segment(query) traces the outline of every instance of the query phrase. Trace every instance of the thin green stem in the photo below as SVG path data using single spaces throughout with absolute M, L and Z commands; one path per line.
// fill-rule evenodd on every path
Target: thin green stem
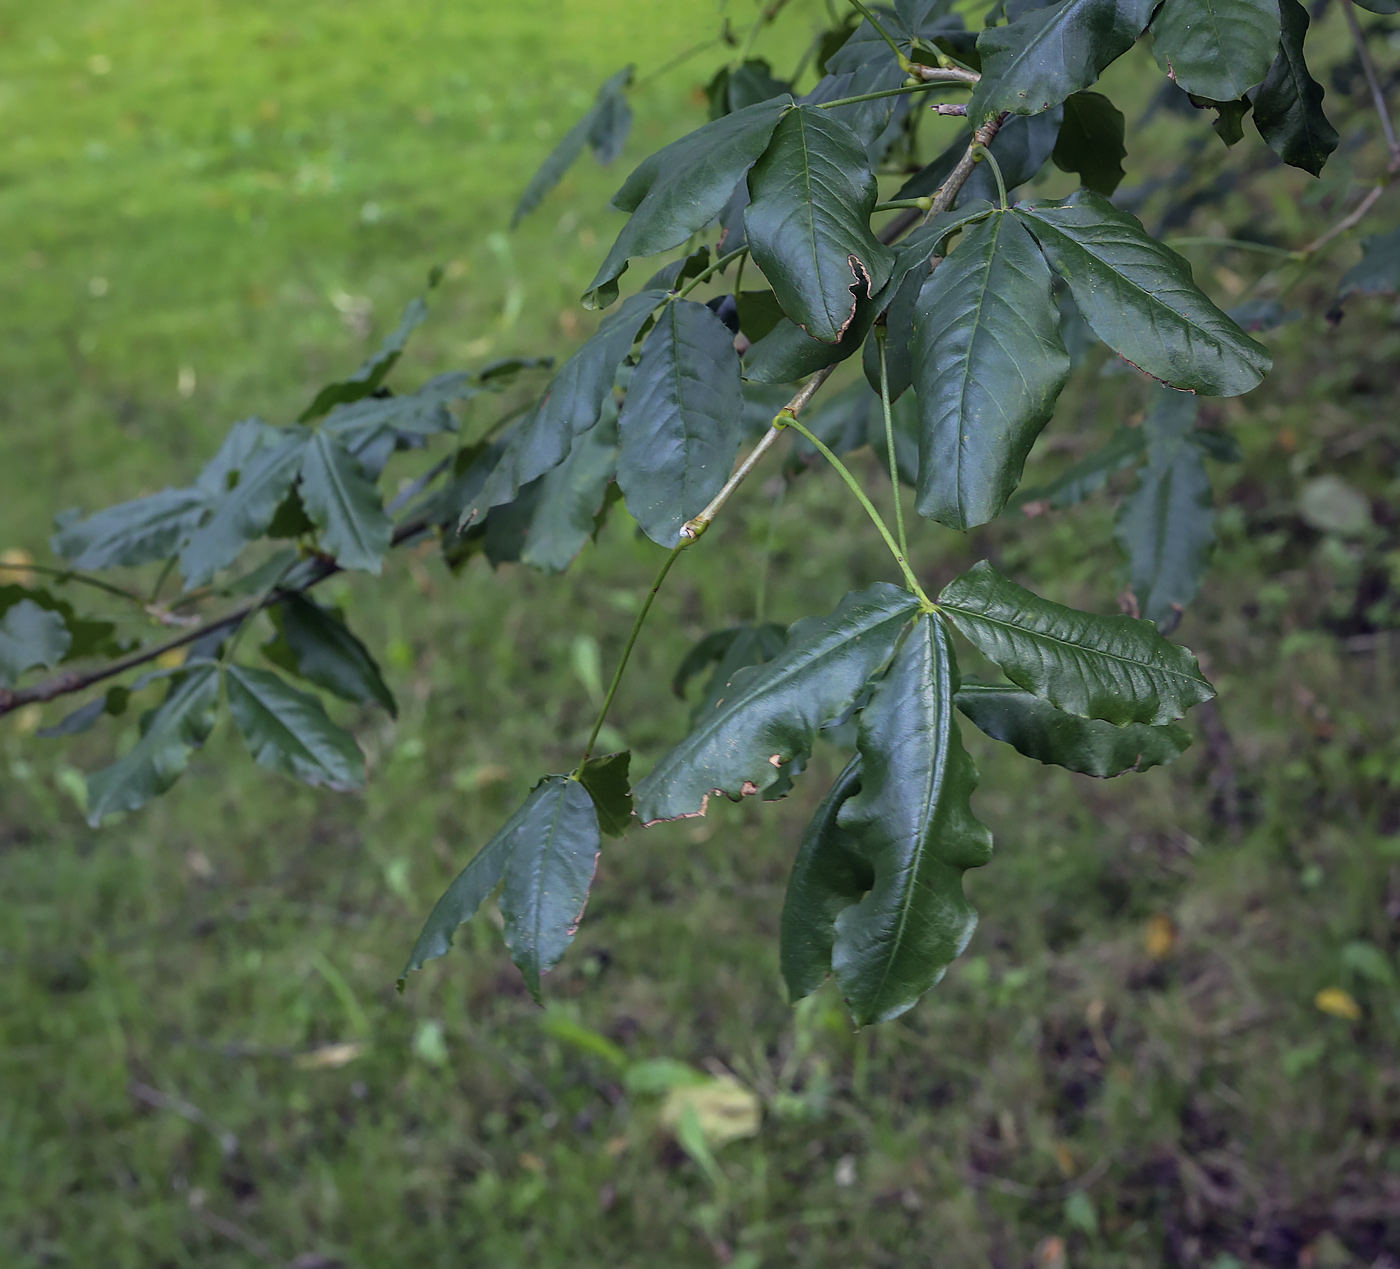
M 765 620 L 767 586 L 772 553 L 776 537 L 777 528 L 787 489 L 788 480 L 782 479 L 773 501 L 768 528 L 760 560 L 758 580 L 755 599 L 755 624 L 761 623 Z
M 795 417 L 785 420 L 785 425 L 796 430 L 810 442 L 832 465 L 854 494 L 881 535 L 899 567 L 910 590 L 925 604 L 932 608 L 932 604 L 923 590 L 908 563 L 906 556 L 893 536 L 885 522 L 867 496 L 854 476 L 829 447 L 799 421 Z
M 928 91 L 932 89 L 945 86 L 943 82 L 934 81 L 913 85 L 907 85 L 897 88 L 836 99 L 818 104 L 817 109 L 831 109 L 852 104 Z
M 991 166 L 998 189 L 1000 205 L 1003 210 L 1009 206 L 1006 184 L 998 162 L 987 144 L 977 143 L 972 148 L 973 157 L 975 161 L 986 160 Z
M 748 254 L 749 248 L 745 245 L 720 257 L 713 263 L 691 280 L 675 294 L 675 299 L 683 298 L 717 273 L 722 272 L 732 261 Z
M 906 56 L 869 8 L 859 0 L 848 0 L 851 4 L 871 25 L 874 29 L 889 46 L 895 54 L 901 67 L 908 67 L 908 60 Z
M 748 257 L 746 254 L 740 258 L 736 272 L 732 290 L 733 297 L 737 308 L 738 303 L 741 292 L 741 285 Z
M 881 325 L 876 327 L 876 334 L 880 373 L 880 391 L 887 445 L 888 464 L 891 478 L 897 537 L 900 549 L 907 560 L 908 551 L 897 456 L 893 428 L 887 361 L 887 326 Z
M 235 654 L 246 632 L 252 625 L 257 613 L 265 608 L 275 592 L 279 590 L 288 573 L 301 561 L 294 557 L 278 574 L 259 597 L 256 603 L 243 621 L 239 623 L 228 646 L 219 658 L 220 664 L 232 664 Z
M 1287 259 L 1301 259 L 1302 253 L 1296 250 L 1245 240 L 1223 237 L 1199 236 L 1188 236 L 1164 240 L 1166 245 L 1173 248 L 1194 246 L 1227 248 L 1264 254 Z
M 723 42 L 722 36 L 717 36 L 687 48 L 670 60 L 641 78 L 634 81 L 629 87 L 634 89 L 644 87 L 660 78 L 695 55 Z
M 30 563 L 0 563 L 0 574 L 9 573 L 23 574 L 28 573 L 51 577 L 63 582 L 71 581 L 86 585 L 137 604 L 144 608 L 147 601 L 140 595 L 94 577 L 73 570 Z
M 873 208 L 874 213 L 894 210 L 909 209 L 928 211 L 932 204 L 932 197 L 921 197 L 913 199 L 891 200 L 879 203 Z
M 586 744 L 578 767 L 574 773 L 576 778 L 588 761 L 611 706 L 642 627 L 654 601 L 671 568 L 691 540 L 683 538 L 669 553 L 658 574 L 634 622 L 608 690 Z
M 150 606 L 156 604 L 163 588 L 177 562 L 178 556 L 173 554 L 165 562 L 152 588 L 147 602 Z

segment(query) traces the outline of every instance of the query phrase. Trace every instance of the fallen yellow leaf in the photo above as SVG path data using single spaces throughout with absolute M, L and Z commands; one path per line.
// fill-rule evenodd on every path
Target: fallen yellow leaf
M 1176 940 L 1176 928 L 1169 915 L 1158 913 L 1149 917 L 1144 939 L 1146 953 L 1154 960 L 1164 960 L 1172 953 Z
M 760 1104 L 756 1095 L 732 1077 L 721 1076 L 698 1083 L 671 1088 L 661 1109 L 661 1124 L 674 1131 L 688 1111 L 692 1111 L 706 1143 L 712 1147 L 719 1147 L 731 1141 L 757 1135 L 761 1120 Z
M 19 548 L 9 548 L 0 553 L 0 585 L 15 584 L 27 587 L 34 585 L 35 574 L 27 567 L 33 563 L 33 556 L 28 552 Z
M 293 1062 L 299 1069 L 333 1069 L 343 1067 L 361 1056 L 367 1047 L 363 1041 L 351 1041 L 322 1046 L 297 1056 Z
M 1322 1012 L 1347 1021 L 1358 1021 L 1362 1016 L 1362 1009 L 1353 996 L 1344 989 L 1337 987 L 1328 987 L 1319 991 L 1314 998 L 1315 1006 Z

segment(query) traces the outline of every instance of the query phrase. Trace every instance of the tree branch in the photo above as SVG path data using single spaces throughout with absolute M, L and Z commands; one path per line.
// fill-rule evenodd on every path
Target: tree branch
M 1400 145 L 1384 94 L 1363 32 L 1360 27 L 1352 0 L 1341 0 L 1341 7 L 1349 27 L 1358 55 L 1382 128 L 1390 156 L 1388 169 L 1392 174 L 1400 170 Z

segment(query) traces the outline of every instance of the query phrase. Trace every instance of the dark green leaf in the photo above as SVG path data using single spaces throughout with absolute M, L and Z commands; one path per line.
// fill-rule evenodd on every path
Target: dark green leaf
M 907 391 L 892 407 L 891 414 L 895 443 L 895 458 L 901 481 L 915 489 L 919 487 L 921 468 L 919 449 L 922 430 L 920 417 L 921 411 L 917 396 L 913 391 Z M 881 467 L 888 471 L 888 454 L 889 448 L 884 425 L 883 412 L 877 401 L 868 414 L 867 441 Z
M 325 414 L 336 405 L 354 402 L 373 395 L 380 386 L 400 357 L 412 333 L 428 316 L 428 307 L 421 297 L 406 305 L 399 327 L 386 338 L 378 351 L 346 379 L 326 385 L 299 418 L 299 422 L 306 422 Z
M 308 515 L 319 531 L 322 544 L 341 567 L 379 573 L 383 554 L 390 546 L 394 525 L 384 511 L 379 492 L 352 455 L 334 435 L 324 430 L 315 433 L 307 446 L 301 469 L 300 495 Z
M 727 108 L 730 113 L 790 94 L 792 85 L 774 77 L 768 62 L 763 59 L 751 59 L 734 68 L 727 80 Z
M 812 337 L 787 317 L 782 317 L 772 330 L 748 349 L 743 358 L 743 375 L 751 382 L 770 384 L 793 383 L 819 370 L 847 359 L 859 350 L 869 331 L 877 311 L 872 302 L 861 300 L 857 304 L 854 318 L 839 341 L 832 343 Z
M 368 398 L 348 405 L 337 406 L 327 417 L 324 428 L 340 437 L 353 451 L 382 428 L 419 437 L 457 430 L 457 420 L 447 408 L 449 402 L 471 399 L 481 390 L 466 372 L 452 372 L 435 377 L 414 393 L 397 396 Z
M 712 710 L 728 695 L 731 682 L 740 670 L 766 663 L 781 653 L 785 646 L 788 631 L 774 623 L 762 623 L 755 625 L 747 624 L 714 633 L 695 645 L 678 670 L 671 686 L 680 696 L 689 678 L 713 661 L 713 669 L 703 692 L 691 712 L 691 726 Z
M 597 423 L 617 376 L 617 372 L 645 321 L 665 298 L 665 292 L 648 290 L 631 297 L 601 323 L 596 334 L 565 362 L 553 379 L 543 400 L 515 427 L 475 497 L 462 502 L 459 521 L 464 525 L 497 505 L 514 500 L 519 489 L 565 461 L 575 437 Z
M 135 810 L 171 787 L 187 765 L 190 752 L 204 743 L 214 724 L 218 701 L 218 667 L 206 664 L 186 670 L 175 680 L 164 702 L 143 718 L 143 732 L 135 746 L 123 758 L 88 778 L 88 822 L 95 828 L 107 813 Z
M 1225 144 L 1232 147 L 1242 139 L 1244 119 L 1252 107 L 1252 103 L 1244 98 L 1233 101 L 1207 101 L 1193 97 L 1192 100 L 1198 104 L 1214 108 L 1217 112 L 1217 117 L 1212 126 L 1214 130 Z
M 674 696 L 684 698 L 689 681 L 694 677 L 723 658 L 732 644 L 747 627 L 736 626 L 708 633 L 703 636 L 689 649 L 672 678 L 671 686 Z
M 896 97 L 882 97 L 823 109 L 822 113 L 847 128 L 860 143 L 871 166 L 879 163 L 898 131 L 898 120 L 909 108 L 909 100 Z M 903 85 L 906 75 L 883 40 L 876 36 L 878 47 L 874 49 L 874 58 L 851 70 L 825 76 L 812 91 L 800 99 L 800 104 L 810 107 L 842 99 L 886 91 Z M 852 42 L 862 33 L 858 30 Z
M 1127 556 L 1129 585 L 1136 596 L 1142 616 L 1161 625 L 1174 617 L 1195 597 L 1206 569 L 1215 534 L 1212 492 L 1201 445 L 1190 443 L 1199 405 L 1194 397 L 1162 390 L 1163 394 L 1143 425 L 1148 441 L 1148 463 L 1142 468 L 1136 489 L 1121 504 L 1114 533 Z
M 1000 166 L 1004 182 L 1009 192 L 1034 179 L 1052 157 L 1062 125 L 1063 109 L 1058 105 L 1032 116 L 1012 115 L 996 134 L 989 148 Z M 999 190 L 989 163 L 983 161 L 976 165 L 958 197 L 956 207 L 963 208 L 977 202 L 998 203 Z
M 998 213 L 968 230 L 959 246 L 924 283 L 916 304 L 911 348 L 913 379 L 921 411 L 919 513 L 955 528 L 966 529 L 994 519 L 1016 487 L 1029 449 L 1051 414 L 1069 373 L 1069 360 L 1060 337 L 1050 271 L 1033 240 L 1013 214 Z
M 839 456 L 870 442 L 878 452 L 884 442 L 880 403 L 866 385 L 857 382 L 828 397 L 821 398 L 803 414 L 803 423 Z M 798 435 L 793 437 L 792 470 L 800 470 L 804 464 L 817 461 L 819 456 L 815 447 L 804 437 Z M 879 444 L 869 438 L 878 430 Z
M 70 561 L 77 568 L 93 570 L 138 565 L 170 557 L 206 515 L 211 499 L 202 489 L 169 489 L 105 509 L 62 529 L 50 542 L 55 553 Z
M 739 360 L 730 330 L 707 306 L 688 300 L 673 300 L 662 310 L 644 344 L 618 422 L 620 441 L 616 476 L 629 510 L 649 537 L 663 546 L 674 546 L 684 523 L 704 508 L 730 475 L 743 433 Z
M 624 837 L 632 820 L 633 804 L 629 780 L 630 750 L 590 759 L 579 772 L 579 781 L 593 798 L 600 830 L 609 836 Z
M 62 659 L 68 661 L 91 656 L 116 656 L 127 647 L 114 639 L 115 625 L 109 622 L 79 616 L 71 604 L 55 597 L 48 590 L 14 585 L 0 585 L 0 616 L 4 616 L 18 604 L 28 601 L 44 611 L 55 614 L 60 618 L 69 635 L 69 643 Z
M 1363 256 L 1360 262 L 1347 271 L 1342 277 L 1339 290 L 1340 299 L 1353 294 L 1390 294 L 1400 290 L 1400 228 L 1384 234 L 1370 236 L 1363 240 Z
M 601 162 L 608 162 L 620 152 L 630 126 L 630 112 L 622 90 L 631 82 L 633 67 L 629 66 L 608 79 L 600 88 L 594 103 L 581 119 L 567 132 L 530 180 L 513 213 L 510 227 L 515 228 L 559 182 L 581 153 L 586 144 L 592 145 Z M 604 113 L 604 101 L 609 102 L 606 119 Z M 593 141 L 595 129 L 599 132 L 599 141 Z M 598 154 L 601 142 L 604 155 Z
M 1264 79 L 1279 49 L 1280 29 L 1279 0 L 1165 0 L 1152 25 L 1153 47 L 1159 66 L 1185 91 L 1220 103 L 1239 99 Z
M 310 438 L 304 433 L 297 433 L 256 452 L 241 473 L 237 484 L 213 504 L 213 516 L 190 535 L 180 553 L 180 566 L 187 588 L 205 585 L 219 571 L 233 563 L 245 546 L 265 533 L 295 480 Z
M 874 881 L 867 895 L 837 916 L 832 962 L 836 979 L 858 1025 L 893 1019 L 908 1010 L 943 974 L 971 937 L 977 916 L 963 894 L 962 872 L 984 864 L 991 858 L 992 835 L 973 815 L 969 800 L 977 782 L 977 770 L 962 745 L 953 706 L 959 680 L 946 629 L 937 617 L 923 615 L 859 717 L 860 790 L 840 807 L 838 825 L 873 868 Z
M 539 1000 L 541 976 L 556 964 L 572 940 L 582 916 L 600 851 L 599 819 L 589 792 L 578 780 L 558 775 L 547 777 L 532 794 L 505 866 L 500 908 L 505 921 L 504 938 L 532 996 Z
M 284 433 L 256 418 L 247 418 L 233 424 L 215 455 L 203 468 L 196 479 L 196 487 L 207 495 L 211 502 L 222 496 L 237 483 L 243 471 L 261 448 L 278 443 Z
M 0 618 L 0 687 L 12 687 L 21 675 L 31 669 L 52 667 L 62 660 L 71 645 L 72 637 L 61 614 L 44 608 L 31 599 L 26 598 L 9 607 Z
M 539 480 L 539 492 L 519 559 L 546 573 L 563 572 L 593 536 L 597 518 L 617 469 L 618 437 L 615 407 L 606 402 L 604 414 L 598 423 L 575 438 L 566 460 Z
M 956 695 L 956 705 L 982 732 L 1011 745 L 1026 757 L 1099 778 L 1110 778 L 1128 771 L 1142 771 L 1171 762 L 1181 755 L 1190 744 L 1191 736 L 1177 725 L 1152 726 L 1133 724 L 1119 726 L 1066 713 L 1034 695 L 1012 685 L 994 685 L 965 681 Z
M 792 101 L 787 97 L 751 106 L 710 123 L 643 160 L 614 197 L 613 206 L 632 214 L 583 298 L 587 307 L 606 307 L 617 298 L 617 280 L 631 258 L 652 255 L 679 245 L 722 213 L 737 185 L 767 146 L 782 112 Z
M 804 105 L 786 113 L 773 134 L 771 145 L 749 174 L 750 204 L 745 213 L 746 231 L 755 262 L 761 267 L 787 315 L 813 338 L 834 344 L 846 331 L 855 315 L 857 294 L 872 295 L 883 286 L 895 259 L 892 252 L 875 238 L 868 223 L 879 193 L 862 145 L 849 128 L 820 109 Z
M 1062 0 L 1059 4 L 1027 11 L 1007 26 L 987 28 L 976 43 L 982 62 L 982 77 L 969 104 L 969 119 L 975 122 L 1004 111 L 1032 115 L 1064 101 L 1072 94 L 1093 84 L 1105 67 L 1131 48 L 1151 18 L 1155 0 Z
M 841 912 L 857 903 L 874 883 L 874 870 L 851 834 L 837 823 L 840 809 L 860 788 L 860 757 L 855 757 L 840 774 L 818 808 L 805 833 L 788 882 L 781 922 L 780 951 L 781 969 L 793 1003 L 815 992 L 830 974 L 837 919 Z
M 645 824 L 703 814 L 711 793 L 718 792 L 735 799 L 767 789 L 781 778 L 780 768 L 807 753 L 819 728 L 845 712 L 891 654 L 901 630 L 918 610 L 918 602 L 911 594 L 883 582 L 865 591 L 847 595 L 829 617 L 804 619 L 792 628 L 784 652 L 764 665 L 737 672 L 728 693 L 687 738 L 677 745 L 636 788 L 638 818 Z
M 685 256 L 671 262 L 659 270 L 648 280 L 643 290 L 654 291 L 674 292 L 685 282 L 700 275 L 711 263 L 711 252 L 709 247 L 706 243 Z
M 42 738 L 58 738 L 85 733 L 103 716 L 120 716 L 126 710 L 131 694 L 128 688 L 116 685 L 63 718 L 60 722 L 52 726 L 39 729 L 35 734 Z
M 786 317 L 772 290 L 741 291 L 737 297 L 737 309 L 741 332 L 752 344 L 760 341 Z
M 1077 504 L 1105 486 L 1112 475 L 1137 462 L 1145 449 L 1145 439 L 1141 428 L 1120 426 L 1107 443 L 1075 463 L 1049 484 L 1019 491 L 1012 504 L 1019 507 L 1032 502 L 1047 502 L 1052 509 L 1063 509 Z
M 1063 171 L 1077 174 L 1084 186 L 1106 196 L 1111 196 L 1124 176 L 1122 161 L 1126 156 L 1124 116 L 1105 95 L 1093 92 L 1079 92 L 1068 97 L 1064 104 L 1064 116 L 1052 154 L 1053 162 Z
M 1361 7 L 1377 14 L 1388 15 L 1400 12 L 1400 0 L 1355 0 Z
M 1130 363 L 1175 388 L 1221 396 L 1236 396 L 1257 386 L 1272 363 L 1268 350 L 1247 335 L 1195 285 L 1187 261 L 1147 234 L 1138 220 L 1090 190 L 1082 189 L 1067 200 L 1017 204 L 1017 210 L 1039 242 L 1055 272 L 1064 277 L 1083 316 L 1095 333 Z
M 264 645 L 264 651 L 273 663 L 346 700 L 356 703 L 378 702 L 392 715 L 397 716 L 396 702 L 372 656 L 339 616 L 300 594 L 293 594 L 269 610 L 278 636 Z
M 329 719 L 318 697 L 295 688 L 273 672 L 229 664 L 225 670 L 230 711 L 254 760 L 260 765 L 311 784 L 342 791 L 364 787 L 364 760 L 352 736 Z
M 939 597 L 940 607 L 961 633 L 1020 686 L 1068 713 L 1118 724 L 1134 722 L 1156 725 L 1171 722 L 1215 694 L 1188 649 L 1166 642 L 1150 622 L 1125 617 L 1090 614 L 1047 601 L 1001 575 L 985 560 L 949 584 Z

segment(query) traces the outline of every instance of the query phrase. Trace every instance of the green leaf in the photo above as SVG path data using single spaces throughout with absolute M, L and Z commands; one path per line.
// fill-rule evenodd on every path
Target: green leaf
M 920 514 L 963 530 L 990 521 L 998 514 L 1019 482 L 1026 455 L 1051 415 L 1070 368 L 1060 333 L 1050 271 L 1030 235 L 1012 213 L 998 213 L 968 230 L 960 244 L 923 285 L 915 307 L 911 351 L 913 380 L 920 407 L 920 480 L 916 508 Z
M 1082 612 L 1043 599 L 1001 575 L 984 560 L 945 587 L 937 602 L 954 626 L 1016 684 L 1069 713 L 1119 724 L 1134 722 L 1156 725 L 1171 722 L 1215 694 L 1188 649 L 1166 642 L 1150 622 L 1119 616 L 1103 616 Z
M 334 382 L 323 387 L 297 421 L 304 423 L 325 414 L 336 405 L 354 402 L 374 395 L 400 357 L 412 333 L 428 317 L 428 306 L 422 298 L 416 298 L 406 306 L 399 325 L 384 341 L 379 350 L 345 380 Z
M 206 515 L 210 499 L 201 489 L 168 489 L 105 509 L 60 531 L 51 540 L 52 549 L 79 569 L 94 570 L 138 565 L 170 557 Z
M 339 616 L 300 594 L 291 594 L 268 611 L 278 632 L 277 637 L 264 645 L 264 652 L 273 663 L 346 700 L 356 703 L 378 702 L 393 716 L 397 716 L 396 702 L 372 656 Z
M 1122 162 L 1126 156 L 1124 116 L 1105 95 L 1093 92 L 1078 92 L 1065 99 L 1063 120 L 1052 154 L 1053 163 L 1063 171 L 1078 174 L 1083 186 L 1110 197 L 1125 175 Z
M 598 423 L 575 438 L 565 461 L 541 478 L 537 503 L 530 519 L 520 560 L 548 574 L 565 571 L 596 531 L 598 517 L 617 469 L 618 437 L 615 407 L 608 405 Z
M 298 432 L 257 451 L 240 474 L 237 484 L 214 503 L 212 517 L 191 534 L 179 554 L 180 567 L 187 589 L 207 584 L 217 572 L 231 565 L 246 545 L 265 533 L 294 482 L 308 444 L 308 436 Z
M 512 431 L 477 495 L 462 505 L 459 523 L 466 525 L 493 507 L 513 500 L 521 488 L 561 464 L 569 454 L 575 437 L 597 424 L 622 364 L 642 326 L 665 297 L 665 292 L 648 290 L 628 298 L 617 311 L 604 319 L 595 335 L 564 363 L 551 382 L 544 398 Z
M 1400 228 L 1387 233 L 1369 236 L 1362 242 L 1363 254 L 1361 261 L 1343 274 L 1339 289 L 1339 298 L 1345 298 L 1354 293 L 1367 294 L 1390 294 L 1400 290 Z
M 841 912 L 857 903 L 875 882 L 874 870 L 852 835 L 838 824 L 838 816 L 845 803 L 860 789 L 860 759 L 857 755 L 841 772 L 808 826 L 790 874 L 781 920 L 780 964 L 792 1003 L 815 992 L 830 974 L 837 919 Z
M 233 424 L 213 458 L 203 467 L 196 479 L 196 487 L 204 492 L 211 502 L 221 497 L 238 482 L 242 474 L 259 450 L 276 444 L 286 433 L 270 426 L 256 417 L 249 417 Z
M 751 59 L 743 62 L 728 74 L 725 81 L 725 113 L 731 113 L 790 94 L 792 85 L 773 76 L 770 64 L 766 59 Z
M 67 661 L 92 656 L 114 657 L 126 650 L 126 645 L 113 638 L 116 627 L 113 623 L 79 616 L 71 604 L 55 597 L 48 590 L 15 585 L 0 585 L 0 616 L 5 616 L 16 606 L 27 600 L 39 608 L 60 618 L 69 635 L 69 641 L 61 659 Z
M 787 113 L 778 124 L 768 148 L 749 174 L 750 203 L 745 213 L 746 230 L 753 257 L 772 286 L 786 314 L 812 338 L 835 344 L 845 333 L 856 313 L 856 294 L 872 295 L 884 285 L 895 257 L 872 233 L 868 222 L 879 195 L 861 140 L 845 125 L 818 108 L 803 105 Z
M 394 396 L 367 398 L 354 403 L 335 407 L 326 418 L 324 429 L 339 436 L 354 453 L 383 430 L 423 437 L 457 430 L 457 420 L 447 408 L 449 402 L 470 400 L 482 390 L 467 372 L 451 372 L 433 378 L 414 393 Z
M 629 780 L 630 750 L 588 760 L 579 773 L 579 781 L 593 799 L 601 831 L 611 837 L 624 837 L 632 821 L 633 803 Z
M 689 679 L 713 664 L 713 668 L 704 690 L 691 713 L 692 726 L 703 716 L 716 708 L 728 691 L 731 681 L 740 670 L 768 662 L 781 653 L 786 645 L 787 631 L 775 623 L 761 623 L 756 625 L 746 624 L 711 633 L 694 645 L 678 668 L 671 686 L 677 696 L 683 696 Z
M 757 343 L 773 330 L 786 317 L 772 290 L 741 291 L 736 297 L 736 308 L 741 331 L 751 343 Z
M 42 738 L 58 738 L 85 733 L 103 716 L 118 716 L 125 712 L 131 693 L 126 687 L 116 686 L 109 689 L 64 717 L 60 722 L 49 727 L 39 729 L 35 734 Z
M 1032 116 L 1012 115 L 998 131 L 989 148 L 1000 166 L 1006 188 L 1011 191 L 1035 178 L 1052 156 L 1062 124 L 1063 108 L 1058 105 Z M 979 201 L 999 204 L 999 190 L 990 164 L 984 161 L 976 165 L 959 195 L 955 206 L 961 209 Z M 960 158 L 971 138 L 965 135 L 961 140 Z
M 711 792 L 735 799 L 770 788 L 783 777 L 782 767 L 807 754 L 819 728 L 844 714 L 890 655 L 902 629 L 919 609 L 916 597 L 884 582 L 864 591 L 847 595 L 829 617 L 805 619 L 793 626 L 783 653 L 761 666 L 738 671 L 726 695 L 689 736 L 668 753 L 636 788 L 637 814 L 643 825 L 704 814 Z
M 1220 103 L 1239 99 L 1264 79 L 1279 49 L 1280 29 L 1279 0 L 1165 0 L 1152 25 L 1154 54 L 1161 68 L 1185 91 Z
M 568 131 L 531 179 L 521 196 L 512 217 L 511 228 L 515 228 L 559 182 L 588 144 L 592 145 L 600 162 L 610 162 L 620 151 L 630 126 L 630 111 L 622 91 L 630 84 L 634 68 L 629 66 L 607 80 L 600 88 L 593 104 L 581 119 Z M 598 142 L 593 139 L 595 130 L 599 133 Z M 620 102 L 622 114 L 613 102 Z
M 72 638 L 62 615 L 44 608 L 27 597 L 8 608 L 0 619 L 0 687 L 12 687 L 22 674 L 33 668 L 48 668 L 58 664 L 69 650 Z
M 379 492 L 340 440 L 323 429 L 310 438 L 302 464 L 300 494 L 307 513 L 319 531 L 322 545 L 341 567 L 379 574 L 383 554 L 389 549 L 394 527 L 383 507 Z
M 1358 5 L 1367 10 L 1377 14 L 1388 15 L 1400 12 L 1400 0 L 1354 0 Z
M 977 770 L 962 745 L 953 706 L 959 678 L 945 626 L 937 617 L 922 615 L 859 717 L 857 748 L 861 763 L 860 790 L 841 807 L 837 822 L 874 869 L 870 892 L 838 916 L 831 964 L 857 1025 L 889 1020 L 905 1012 L 943 976 L 949 963 L 964 949 L 976 925 L 976 914 L 963 893 L 962 872 L 984 864 L 991 858 L 992 835 L 973 815 L 969 800 L 977 782 Z
M 88 778 L 88 823 L 96 828 L 107 813 L 135 810 L 171 787 L 187 765 L 191 751 L 203 745 L 214 725 L 218 701 L 218 667 L 207 663 L 187 670 L 175 679 L 164 702 L 142 719 L 143 731 L 136 745 L 121 759 Z
M 1232 147 L 1243 138 L 1243 126 L 1245 118 L 1252 108 L 1252 103 L 1244 98 L 1232 101 L 1210 101 L 1192 96 L 1192 101 L 1199 106 L 1214 108 L 1217 112 L 1217 117 L 1212 125 L 1213 129 L 1226 145 Z
M 1202 448 L 1190 440 L 1199 408 L 1196 398 L 1162 389 L 1163 395 L 1143 425 L 1148 439 L 1148 462 L 1141 470 L 1138 485 L 1121 503 L 1114 533 L 1127 556 L 1129 585 L 1137 599 L 1142 616 L 1160 625 L 1175 618 L 1198 592 L 1215 538 L 1212 491 Z
M 731 473 L 743 432 L 739 360 L 729 328 L 704 304 L 675 299 L 664 307 L 642 348 L 618 422 L 620 441 L 616 476 L 633 516 L 652 540 L 668 547 L 675 545 L 684 522 L 703 510 Z
M 1110 778 L 1128 771 L 1144 771 L 1176 760 L 1192 742 L 1189 733 L 1173 723 L 1158 727 L 1132 723 L 1118 727 L 1105 721 L 1085 719 L 1065 712 L 1015 685 L 997 685 L 964 681 L 955 698 L 958 709 L 986 734 L 1013 747 L 1029 758 L 1099 778 Z
M 1039 242 L 1053 269 L 1067 281 L 1075 302 L 1095 334 L 1128 361 L 1146 373 L 1179 389 L 1223 396 L 1235 396 L 1254 388 L 1271 366 L 1271 356 L 1194 285 L 1188 262 L 1147 234 L 1137 219 L 1090 190 L 1082 189 L 1067 200 L 1018 204 L 1016 209 Z
M 743 375 L 748 381 L 765 384 L 784 384 L 793 383 L 817 371 L 845 360 L 857 352 L 866 339 L 876 314 L 875 304 L 861 299 L 857 304 L 854 318 L 839 341 L 832 343 L 811 337 L 802 328 L 784 315 L 771 330 L 748 349 L 743 358 Z
M 1075 463 L 1049 484 L 1019 491 L 1011 504 L 1020 507 L 1032 502 L 1047 502 L 1052 509 L 1063 509 L 1078 504 L 1105 486 L 1112 475 L 1136 463 L 1143 454 L 1146 442 L 1141 428 L 1123 426 L 1117 429 L 1107 443 Z
M 984 29 L 976 45 L 982 61 L 982 76 L 969 105 L 969 120 L 975 122 L 1004 111 L 1031 115 L 1065 101 L 1070 95 L 1093 84 L 1108 65 L 1130 49 L 1149 22 L 1155 0 L 1062 0 L 1060 4 L 1029 10 L 1008 25 Z
M 362 788 L 365 778 L 363 758 L 352 736 L 329 719 L 318 697 L 293 687 L 273 672 L 230 664 L 225 671 L 230 711 L 256 763 L 314 786 L 323 786 L 339 791 Z
M 792 99 L 784 97 L 745 108 L 706 125 L 657 152 L 641 163 L 613 198 L 613 206 L 632 213 L 584 296 L 585 307 L 607 307 L 617 298 L 617 280 L 631 258 L 653 255 L 677 246 L 719 216 L 740 181 L 767 146 L 783 110 L 789 107 Z
M 588 790 L 578 780 L 556 775 L 545 778 L 532 794 L 504 868 L 504 887 L 500 901 L 505 940 L 532 996 L 539 1001 L 541 976 L 556 964 L 577 932 L 600 853 L 599 819 Z

